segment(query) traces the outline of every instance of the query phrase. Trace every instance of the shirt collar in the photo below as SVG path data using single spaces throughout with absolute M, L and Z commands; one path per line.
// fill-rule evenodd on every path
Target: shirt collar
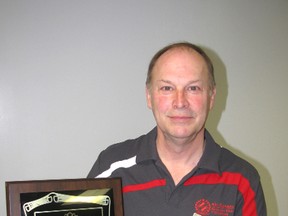
M 139 153 L 138 151 L 136 162 L 138 163 L 149 160 L 158 160 L 158 155 L 156 147 L 157 128 L 158 127 L 154 127 L 150 132 L 143 136 L 138 139 L 138 142 L 141 142 L 139 146 Z
M 206 169 L 214 171 L 220 173 L 219 164 L 219 160 L 221 151 L 221 147 L 217 144 L 216 144 L 214 140 L 210 134 L 206 129 L 204 134 L 206 143 L 204 151 L 202 156 L 198 164 L 198 167 L 202 169 Z M 147 134 L 143 136 L 138 139 L 138 142 L 142 142 L 141 143 L 137 157 L 136 162 L 138 163 L 150 160 L 154 160 L 155 161 L 159 160 L 159 158 L 156 147 L 157 127 L 155 127 Z
M 207 169 L 220 173 L 219 165 L 219 161 L 221 152 L 221 148 L 214 140 L 210 134 L 206 129 L 204 134 L 206 143 L 204 151 L 202 156 L 198 164 L 198 167 L 203 169 Z

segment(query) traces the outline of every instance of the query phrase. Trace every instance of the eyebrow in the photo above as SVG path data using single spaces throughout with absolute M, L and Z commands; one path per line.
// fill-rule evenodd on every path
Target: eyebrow
M 157 80 L 157 82 L 164 82 L 169 84 L 173 84 L 171 81 L 162 79 L 161 80 Z
M 175 84 L 172 82 L 173 81 L 162 79 L 156 81 L 158 82 L 162 82 L 167 83 L 173 85 Z M 202 80 L 198 80 L 200 79 L 196 80 L 190 81 L 186 84 L 188 85 L 200 82 L 202 82 Z

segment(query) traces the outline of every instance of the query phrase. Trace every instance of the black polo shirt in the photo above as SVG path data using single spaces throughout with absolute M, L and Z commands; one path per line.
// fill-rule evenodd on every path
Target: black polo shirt
M 206 144 L 204 152 L 197 166 L 175 186 L 174 182 L 170 174 L 158 156 L 156 148 L 156 142 L 157 130 L 155 128 L 147 134 L 135 139 L 112 145 L 102 152 L 89 173 L 88 178 L 101 177 L 122 177 L 124 208 L 125 216 L 197 216 L 201 215 L 220 216 L 240 215 L 253 216 L 266 216 L 266 207 L 263 193 L 258 172 L 252 165 L 215 143 L 208 131 L 205 131 L 205 136 Z

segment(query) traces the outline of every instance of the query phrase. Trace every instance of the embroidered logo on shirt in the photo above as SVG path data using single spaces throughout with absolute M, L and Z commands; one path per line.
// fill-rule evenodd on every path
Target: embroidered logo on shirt
M 195 204 L 196 213 L 204 216 L 209 214 L 211 210 L 211 205 L 209 201 L 205 199 L 200 199 L 202 200 L 197 201 Z
M 195 209 L 197 214 L 205 216 L 209 215 L 210 213 L 214 215 L 222 216 L 226 216 L 233 215 L 235 207 L 233 205 L 229 205 L 225 204 L 212 202 L 212 203 L 205 199 L 199 199 L 195 204 Z

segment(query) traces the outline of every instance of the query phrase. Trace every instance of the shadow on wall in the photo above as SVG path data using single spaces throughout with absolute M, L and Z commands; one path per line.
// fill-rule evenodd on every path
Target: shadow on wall
M 268 170 L 259 162 L 245 154 L 239 150 L 232 147 L 227 143 L 225 139 L 218 130 L 218 125 L 220 121 L 222 113 L 225 111 L 228 94 L 228 88 L 227 73 L 225 65 L 217 53 L 210 49 L 206 47 L 201 46 L 211 59 L 214 65 L 216 83 L 217 87 L 217 91 L 216 100 L 213 109 L 210 114 L 206 126 L 211 134 L 212 134 L 215 140 L 221 145 L 230 150 L 237 155 L 251 163 L 258 171 L 261 177 L 261 181 L 265 195 L 266 202 L 267 206 L 267 215 L 279 215 L 279 212 L 274 188 L 272 182 L 272 178 Z

